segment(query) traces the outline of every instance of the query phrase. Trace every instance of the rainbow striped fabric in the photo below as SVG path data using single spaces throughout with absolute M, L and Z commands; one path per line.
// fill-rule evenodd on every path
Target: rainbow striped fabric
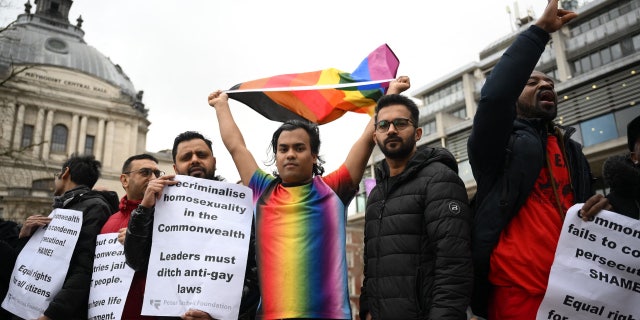
M 303 185 L 285 187 L 280 183 L 269 189 L 275 178 L 261 170 L 256 170 L 248 186 L 254 191 L 254 198 L 256 225 L 256 255 L 262 301 L 258 314 L 267 319 L 308 318 L 335 319 L 351 319 L 347 278 L 345 238 L 346 206 L 355 194 L 356 189 L 345 166 L 325 177 L 315 176 L 311 182 Z
M 235 85 L 228 92 L 229 97 L 243 103 L 269 119 L 282 122 L 293 119 L 305 119 L 315 123 L 322 124 L 335 120 L 348 111 L 372 114 L 377 100 L 385 94 L 389 81 L 395 79 L 399 63 L 398 59 L 388 45 L 384 44 L 376 49 L 365 58 L 354 72 L 350 74 L 333 68 L 312 72 L 280 75 L 246 82 Z

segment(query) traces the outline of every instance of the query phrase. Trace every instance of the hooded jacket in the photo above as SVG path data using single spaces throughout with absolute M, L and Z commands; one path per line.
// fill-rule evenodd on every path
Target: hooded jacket
M 389 168 L 384 160 L 376 169 L 377 185 L 371 192 L 366 205 L 365 226 L 364 280 L 360 301 L 361 320 L 370 312 L 374 319 L 466 319 L 465 311 L 469 303 L 472 289 L 472 266 L 470 252 L 470 230 L 471 216 L 465 186 L 457 174 L 457 164 L 455 158 L 445 149 L 424 148 L 417 151 L 402 173 L 389 179 Z
M 93 268 L 93 261 L 95 252 L 96 238 L 111 213 L 112 209 L 101 192 L 93 191 L 85 186 L 81 185 L 66 192 L 62 195 L 54 198 L 53 208 L 61 208 L 82 211 L 83 219 L 79 237 L 73 252 L 65 280 L 61 289 L 53 298 L 44 312 L 44 315 L 54 320 L 66 320 L 87 319 L 87 308 Z M 30 237 L 20 239 L 22 249 Z
M 612 211 L 622 214 L 631 218 L 640 219 L 640 167 L 633 164 L 628 155 L 613 156 L 607 159 L 603 166 L 603 176 L 606 184 L 610 187 L 610 191 L 607 195 L 609 202 L 612 206 Z

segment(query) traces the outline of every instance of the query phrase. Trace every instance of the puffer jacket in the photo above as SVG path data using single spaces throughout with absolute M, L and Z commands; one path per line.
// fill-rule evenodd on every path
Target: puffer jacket
M 470 252 L 470 228 L 471 216 L 465 186 L 457 174 L 457 164 L 454 157 L 445 149 L 424 148 L 417 151 L 401 174 L 391 178 L 393 184 L 389 185 L 389 169 L 384 161 L 376 170 L 377 184 L 368 198 L 365 219 L 365 276 L 360 299 L 360 316 L 362 320 L 370 312 L 374 319 L 466 319 L 465 311 L 469 303 L 472 290 L 472 266 Z
M 80 211 L 84 214 L 79 237 L 72 255 L 68 271 L 62 288 L 53 298 L 44 312 L 45 316 L 55 320 L 62 319 L 68 320 L 87 319 L 87 309 L 93 266 L 96 242 L 96 237 L 113 210 L 101 192 L 91 190 L 85 186 L 79 186 L 66 192 L 61 196 L 54 198 L 53 208 L 62 208 Z M 20 251 L 30 238 L 30 237 L 21 238 Z
M 610 187 L 610 191 L 607 195 L 609 202 L 612 206 L 612 211 L 622 214 L 631 218 L 640 219 L 640 167 L 633 164 L 628 154 L 626 155 L 612 156 L 606 160 L 603 166 L 603 176 L 606 184 Z

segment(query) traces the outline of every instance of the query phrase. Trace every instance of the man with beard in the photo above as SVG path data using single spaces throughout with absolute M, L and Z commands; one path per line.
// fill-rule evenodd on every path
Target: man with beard
M 165 187 L 178 183 L 174 179 L 175 175 L 165 175 L 149 181 L 141 201 L 131 214 L 124 243 L 124 248 L 127 264 L 137 271 L 147 270 L 151 247 L 154 209 L 157 199 L 162 193 Z M 174 141 L 172 152 L 175 174 L 219 181 L 224 181 L 222 177 L 215 175 L 216 165 L 216 159 L 213 155 L 211 140 L 207 139 L 198 132 L 188 131 L 178 135 Z M 259 296 L 258 289 L 256 267 L 254 255 L 253 234 L 250 241 L 245 278 L 245 282 L 240 309 L 240 319 L 252 319 Z M 182 318 L 187 320 L 198 319 L 213 319 L 203 311 L 191 309 L 185 313 Z
M 119 233 L 118 240 L 122 243 L 124 243 L 126 228 L 130 219 L 132 211 L 137 208 L 143 198 L 147 186 L 150 180 L 164 175 L 164 173 L 158 169 L 158 160 L 150 154 L 138 154 L 130 157 L 124 162 L 120 179 L 123 188 L 126 194 L 120 201 L 119 206 L 119 211 L 114 214 L 110 217 L 102 228 L 101 234 L 112 233 Z M 122 318 L 134 320 L 139 319 L 154 319 L 157 317 L 145 316 L 141 316 L 146 276 L 146 271 L 135 272 L 125 303 Z
M 272 135 L 271 146 L 278 173 L 273 176 L 260 169 L 255 159 L 247 148 L 244 139 L 231 114 L 226 93 L 216 91 L 208 96 L 209 105 L 215 108 L 221 136 L 235 163 L 243 183 L 252 189 L 255 208 L 256 248 L 261 295 L 261 303 L 257 315 L 262 319 L 352 319 L 347 281 L 346 248 L 346 211 L 349 203 L 355 194 L 374 146 L 371 136 L 373 132 L 373 119 L 365 128 L 362 134 L 353 145 L 344 162 L 336 171 L 324 176 L 323 161 L 319 155 L 320 139 L 317 125 L 305 121 L 293 120 L 285 122 Z M 389 84 L 388 93 L 399 93 L 409 88 L 409 78 L 402 76 Z
M 456 160 L 446 149 L 425 147 L 417 148 L 416 143 L 422 136 L 422 128 L 418 127 L 419 111 L 415 103 L 409 98 L 399 95 L 387 95 L 380 99 L 376 107 L 374 140 L 386 158 L 376 166 L 376 185 L 371 192 L 366 204 L 364 239 L 364 279 L 360 299 L 360 319 L 466 319 L 466 310 L 469 304 L 472 290 L 472 268 L 470 246 L 471 213 L 465 186 L 457 174 L 458 169 Z
M 574 12 L 558 9 L 558 0 L 551 0 L 540 18 L 527 30 L 520 34 L 494 67 L 483 86 L 468 145 L 470 163 L 477 185 L 474 207 L 473 251 L 475 282 L 472 303 L 474 313 L 483 316 L 493 319 L 535 319 L 537 310 L 545 294 L 549 275 L 565 214 L 568 208 L 577 203 L 585 203 L 579 213 L 586 221 L 609 204 L 601 194 L 593 196 L 591 171 L 580 145 L 569 138 L 575 130 L 553 123 L 557 113 L 557 97 L 552 79 L 543 73 L 533 70 L 553 32 L 557 31 L 576 16 Z

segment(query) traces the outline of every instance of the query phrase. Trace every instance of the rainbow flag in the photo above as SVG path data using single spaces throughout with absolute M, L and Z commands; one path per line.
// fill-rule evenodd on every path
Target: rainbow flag
M 234 86 L 227 92 L 229 97 L 243 103 L 269 119 L 282 122 L 293 119 L 305 119 L 318 124 L 325 124 L 338 118 L 348 111 L 372 114 L 377 100 L 385 94 L 389 82 L 395 79 L 399 63 L 398 59 L 388 45 L 384 44 L 376 49 L 365 58 L 354 72 L 350 74 L 334 68 L 325 69 L 320 71 L 280 75 L 241 83 Z

